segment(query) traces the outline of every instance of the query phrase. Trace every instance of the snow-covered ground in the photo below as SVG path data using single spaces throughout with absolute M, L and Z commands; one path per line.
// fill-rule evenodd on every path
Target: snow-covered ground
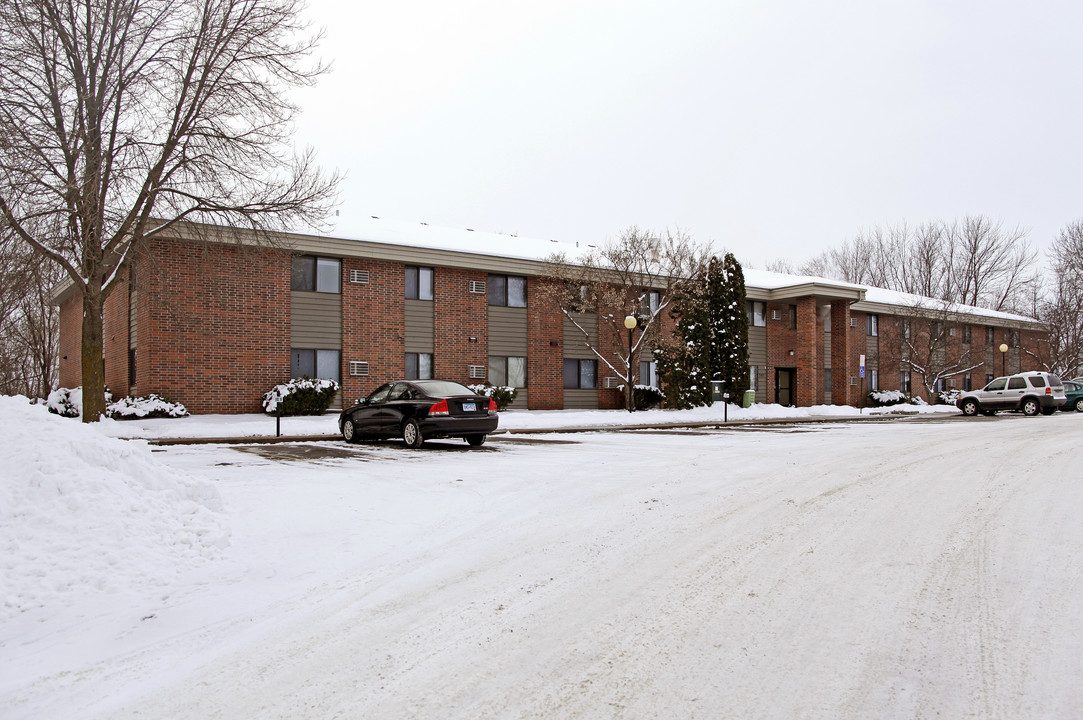
M 82 424 L 0 396 L 0 718 L 164 718 L 718 718 L 1081 717 L 1083 707 L 1083 489 L 1078 468 L 1083 415 L 910 418 L 888 423 L 498 437 L 481 449 L 453 441 L 410 452 L 399 443 L 348 446 L 340 442 L 263 446 L 193 445 L 157 448 L 113 435 L 243 435 L 251 416 Z M 334 416 L 313 419 L 300 434 L 334 432 Z M 567 425 L 595 424 L 573 413 L 551 413 Z
M 860 409 L 847 406 L 825 405 L 800 408 L 784 407 L 772 404 L 756 404 L 748 408 L 718 404 L 684 411 L 652 410 L 632 413 L 610 410 L 507 411 L 500 414 L 499 430 L 550 430 L 559 428 L 606 427 L 639 424 L 690 423 L 723 421 L 751 421 L 769 419 L 839 418 L 904 414 L 960 413 L 954 406 L 906 405 Z M 234 415 L 202 415 L 183 418 L 136 419 L 119 421 L 102 420 L 101 431 L 115 437 L 156 439 L 173 437 L 186 438 L 212 438 L 274 436 L 277 428 L 285 436 L 333 435 L 338 433 L 337 412 L 331 411 L 322 416 L 281 418 L 279 429 L 275 417 L 262 414 Z

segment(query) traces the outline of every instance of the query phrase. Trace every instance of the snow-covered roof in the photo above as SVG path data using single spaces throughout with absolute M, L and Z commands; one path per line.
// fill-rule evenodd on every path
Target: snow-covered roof
M 917 308 L 933 311 L 945 311 L 952 314 L 958 314 L 978 316 L 1005 321 L 1032 324 L 1038 322 L 1035 319 L 1020 315 L 992 310 L 975 306 L 956 303 L 945 303 L 927 297 L 880 288 L 872 287 L 866 287 L 865 302 L 885 306 Z
M 555 253 L 563 253 L 570 259 L 578 258 L 593 248 L 592 244 L 522 237 L 515 234 L 484 231 L 467 228 L 448 228 L 421 222 L 407 222 L 371 216 L 362 218 L 355 217 L 338 222 L 328 237 L 352 240 L 520 259 L 542 261 Z

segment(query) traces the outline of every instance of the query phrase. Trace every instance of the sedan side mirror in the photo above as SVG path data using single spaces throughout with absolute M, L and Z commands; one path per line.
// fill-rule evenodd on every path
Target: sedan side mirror
M 363 405 L 367 403 L 367 397 L 363 397 L 358 399 L 357 399 L 355 403 L 357 405 Z

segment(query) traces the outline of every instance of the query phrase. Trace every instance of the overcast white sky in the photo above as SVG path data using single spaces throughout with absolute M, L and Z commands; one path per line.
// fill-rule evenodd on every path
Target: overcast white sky
M 351 218 L 373 216 L 571 241 L 601 241 L 634 224 L 655 229 L 678 227 L 755 267 L 782 256 L 800 261 L 871 226 L 985 214 L 1028 231 L 1032 243 L 1043 248 L 1064 224 L 1083 217 L 1083 51 L 1083 2 L 922 1 L 672 0 L 651 2 L 592 0 L 396 0 L 392 2 L 310 0 L 308 16 L 328 33 L 318 53 L 334 67 L 314 89 L 304 90 L 297 141 L 316 148 L 321 165 L 345 171 L 338 230 L 347 234 Z

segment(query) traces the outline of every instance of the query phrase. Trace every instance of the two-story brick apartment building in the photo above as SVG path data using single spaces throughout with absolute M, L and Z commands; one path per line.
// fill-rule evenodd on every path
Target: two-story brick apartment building
M 371 220 L 356 238 L 301 235 L 284 236 L 282 247 L 266 248 L 239 242 L 196 242 L 179 236 L 155 240 L 105 301 L 105 381 L 116 395 L 159 394 L 185 404 L 192 412 L 258 412 L 262 394 L 276 384 L 303 374 L 340 380 L 345 399 L 360 397 L 391 378 L 433 376 L 469 383 L 488 381 L 520 388 L 515 407 L 540 409 L 620 407 L 623 399 L 580 336 L 544 298 L 543 259 L 554 251 L 577 252 L 574 244 Z M 752 377 L 758 401 L 806 406 L 824 403 L 860 405 L 867 389 L 899 389 L 924 394 L 904 358 L 934 328 L 947 334 L 948 344 L 936 352 L 965 357 L 969 371 L 945 382 L 945 387 L 979 387 L 993 374 L 1038 368 L 1034 359 L 1045 339 L 1041 325 L 1027 318 L 968 307 L 940 308 L 924 299 L 841 282 L 746 269 Z M 60 385 L 79 386 L 81 304 L 70 287 L 60 286 L 53 295 L 61 307 Z M 645 377 L 650 377 L 650 351 L 640 357 Z

